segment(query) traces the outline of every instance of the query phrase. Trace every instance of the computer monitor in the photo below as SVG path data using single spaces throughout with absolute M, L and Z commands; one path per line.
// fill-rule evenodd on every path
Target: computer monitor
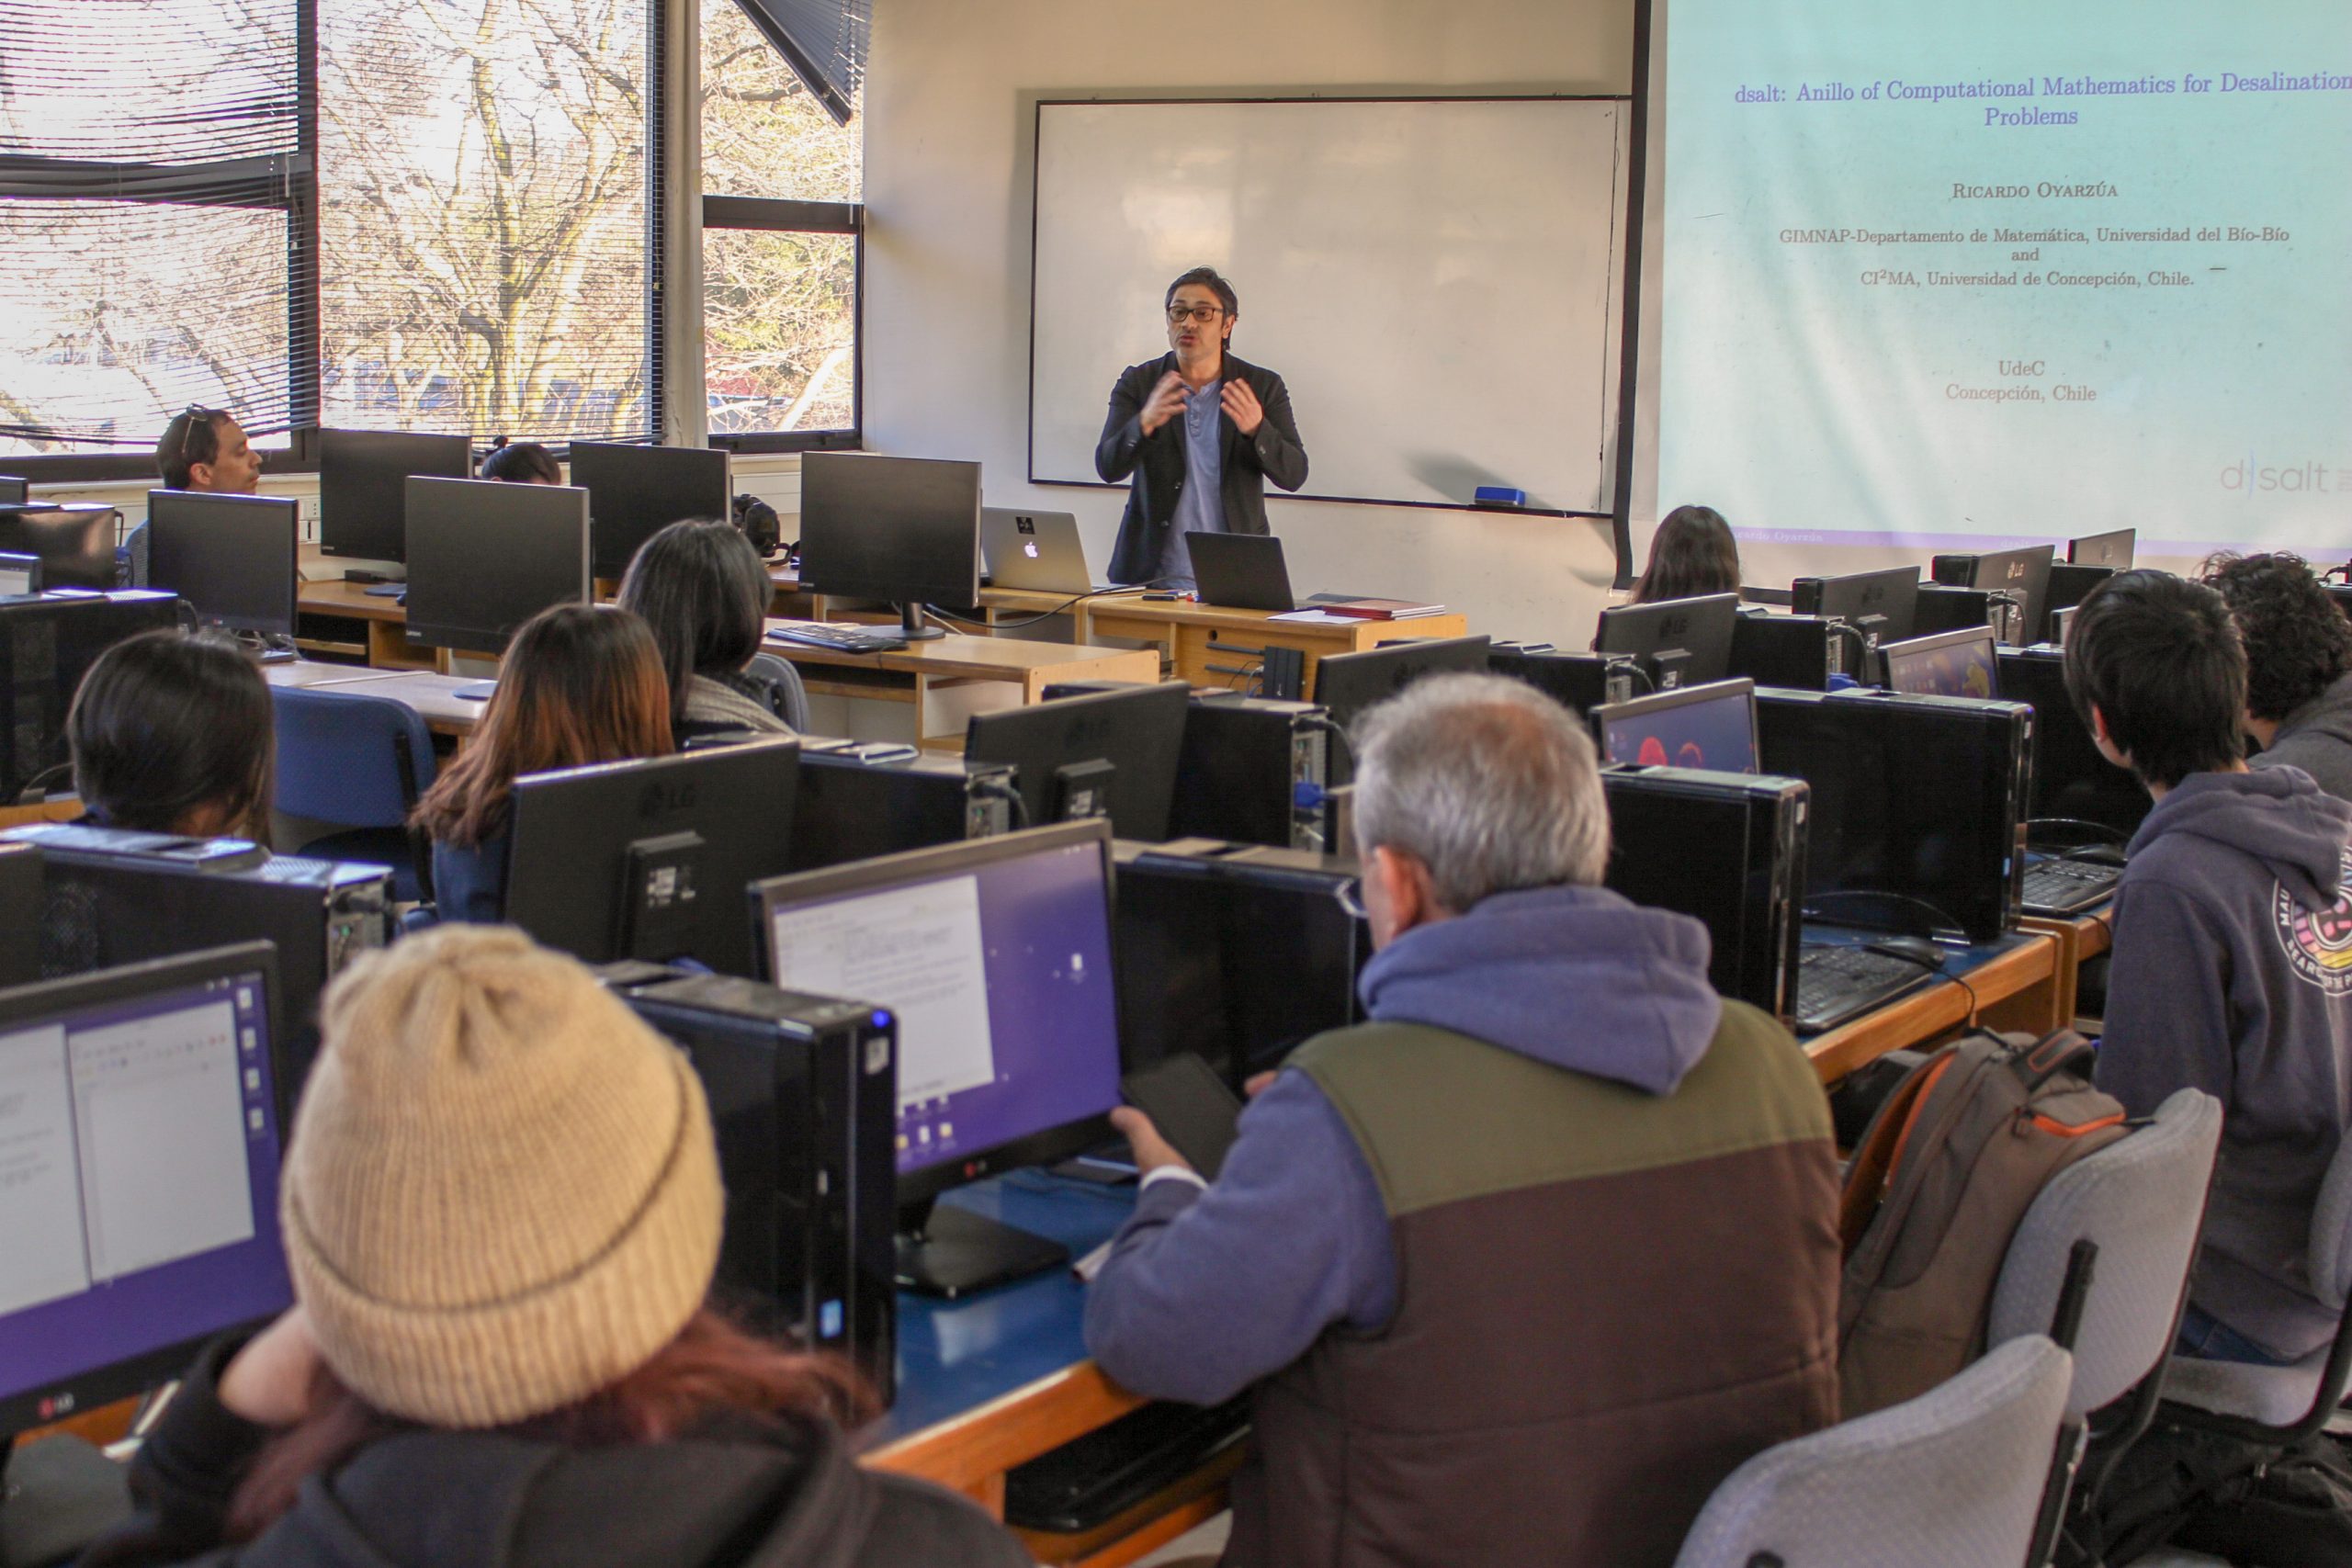
M 397 563 L 406 561 L 406 480 L 413 476 L 469 479 L 472 472 L 469 438 L 458 434 L 323 429 L 319 432 L 320 548 L 323 554 Z
M 1727 671 L 1740 598 L 1736 592 L 1612 607 L 1600 613 L 1595 648 L 1600 653 L 1636 657 L 1658 691 L 1721 681 Z
M 116 538 L 120 514 L 111 505 L 45 503 L 0 506 L 0 553 L 32 556 L 41 562 L 43 589 L 72 588 L 103 591 L 116 586 Z
M 1175 783 L 1189 712 L 1191 689 L 1180 681 L 1057 699 L 970 716 L 964 755 L 972 763 L 1012 763 L 1030 826 L 1087 817 L 1109 817 L 1118 837 L 1151 841 L 1167 839 Z
M 1916 567 L 1905 567 L 1793 581 L 1791 591 L 1792 610 L 1797 614 L 1815 615 L 1844 622 L 1860 632 L 1869 649 L 1881 642 L 1908 638 L 1914 630 L 1920 574 Z
M 2105 567 L 2117 570 L 2130 570 L 2133 564 L 2137 529 L 2127 528 L 2071 540 L 2067 544 L 2067 561 L 2071 564 Z
M 1483 636 L 1395 642 L 1360 652 L 1323 657 L 1315 665 L 1313 702 L 1324 707 L 1333 723 L 1351 728 L 1364 711 L 1396 694 L 1425 675 L 1453 672 L 1484 672 L 1488 669 L 1491 637 Z
M 148 496 L 150 584 L 174 592 L 189 604 L 200 623 L 227 629 L 291 637 L 294 631 L 299 591 L 299 505 L 291 499 L 154 490 Z
M 967 606 L 978 601 L 980 569 L 979 525 L 981 482 L 979 463 L 840 452 L 811 452 L 804 455 L 801 477 L 801 581 L 805 588 L 834 596 L 887 600 L 901 607 L 901 635 L 911 639 L 944 635 L 922 624 L 922 605 L 934 601 Z
M 1905 694 L 1953 697 L 1994 698 L 2000 695 L 1994 632 L 1990 626 L 1963 628 L 1882 645 L 1879 650 L 1882 683 L 1891 691 Z
M 952 1295 L 1061 1262 L 1066 1249 L 933 1199 L 953 1188 L 1016 1166 L 1058 1161 L 1094 1146 L 1110 1135 L 1106 1116 L 1121 1100 L 1117 994 L 1112 957 L 1112 844 L 1107 822 L 1095 818 L 777 878 L 752 890 L 772 981 L 794 989 L 855 998 L 896 1012 L 899 1027 L 899 1198 L 917 1224 L 901 1253 L 900 1283 Z
M 2036 642 L 2061 640 L 2054 628 L 2062 613 L 2071 613 L 2102 582 L 2116 574 L 2117 569 L 2107 566 L 2053 562 L 2049 570 L 2043 626 L 2027 628 L 2020 639 L 2027 647 Z
M 1597 707 L 1591 715 L 1605 761 L 1618 764 L 1707 770 L 1721 773 L 1757 773 L 1755 683 L 1742 677 Z
M 64 719 L 84 676 L 106 649 L 135 635 L 178 626 L 179 602 L 169 592 L 122 591 L 102 594 L 71 593 L 0 600 L 0 800 L 11 803 L 45 773 L 48 784 L 61 793 L 70 789 Z
M 531 616 L 555 604 L 586 604 L 591 599 L 588 494 L 579 488 L 413 477 L 406 481 L 408 544 L 407 643 L 492 656 L 502 654 L 514 632 Z
M 1939 555 L 1932 561 L 1933 574 L 1937 582 L 2008 595 L 2019 609 L 2010 635 L 2000 640 L 2022 646 L 2040 639 L 2048 605 L 2048 586 L 2056 547 L 2044 544 L 1975 555 Z
M 2150 795 L 2135 776 L 2104 758 L 2066 691 L 2063 649 L 2050 647 L 2000 650 L 2001 687 L 2008 699 L 2026 703 L 2035 710 L 2032 785 L 2027 825 L 2029 843 L 2064 847 L 2132 834 L 2153 807 Z
M 791 865 L 792 825 L 799 764 L 797 740 L 775 737 L 662 758 L 627 761 L 522 776 L 513 787 L 503 918 L 541 942 L 594 964 L 634 958 L 661 964 L 689 958 L 722 974 L 750 976 L 754 958 L 743 917 L 744 890 L 754 881 L 781 874 Z
M 731 502 L 729 454 L 723 450 L 573 441 L 569 447 L 570 483 L 589 491 L 594 574 L 602 580 L 621 578 L 640 545 L 662 528 L 680 520 L 729 520 Z
M 274 952 L 256 942 L 0 991 L 0 1230 L 8 1236 L 0 1295 L 0 1446 L 17 1434 L 141 1392 L 179 1375 L 203 1342 L 224 1331 L 269 1320 L 293 1302 L 280 1240 L 277 1193 L 283 1112 L 277 1078 Z

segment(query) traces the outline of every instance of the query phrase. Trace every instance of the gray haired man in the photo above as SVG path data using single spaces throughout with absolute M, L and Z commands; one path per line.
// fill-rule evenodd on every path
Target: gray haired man
M 1599 886 L 1608 853 L 1607 815 L 1592 743 L 1566 711 L 1521 683 L 1458 674 L 1427 679 L 1364 716 L 1357 739 L 1362 903 L 1377 950 L 1360 983 L 1369 1023 L 1309 1041 L 1250 1104 L 1218 1181 L 1204 1186 L 1136 1111 L 1119 1111 L 1146 1184 L 1088 1302 L 1087 1343 L 1110 1375 L 1141 1394 L 1209 1404 L 1256 1384 L 1255 1456 L 1236 1482 L 1229 1565 L 1665 1567 L 1713 1486 L 1752 1453 L 1835 1417 L 1836 1180 L 1826 1099 L 1803 1054 L 1776 1022 L 1708 987 L 1706 931 L 1686 917 L 1636 908 Z

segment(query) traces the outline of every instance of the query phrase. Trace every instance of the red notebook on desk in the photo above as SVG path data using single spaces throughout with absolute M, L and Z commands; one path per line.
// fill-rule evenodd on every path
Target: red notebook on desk
M 1311 606 L 1331 615 L 1367 620 L 1405 620 L 1444 614 L 1444 605 L 1384 598 L 1319 599 L 1310 600 Z

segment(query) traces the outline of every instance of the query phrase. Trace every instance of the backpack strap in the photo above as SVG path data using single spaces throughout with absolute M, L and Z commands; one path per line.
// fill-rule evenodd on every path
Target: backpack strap
M 2008 1065 L 2030 1095 L 2061 1073 L 2071 1072 L 2087 1081 L 2092 1078 L 2097 1048 L 2086 1038 L 2071 1028 L 2061 1028 L 2025 1046 L 2010 1037 L 2001 1036 L 2012 1048 L 2007 1055 Z

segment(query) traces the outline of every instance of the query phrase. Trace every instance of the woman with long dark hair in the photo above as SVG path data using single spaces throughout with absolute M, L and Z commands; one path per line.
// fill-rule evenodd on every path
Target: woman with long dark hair
M 843 1568 L 1024 1568 L 1029 1557 L 972 1506 L 930 1485 L 858 1468 L 843 1434 L 872 1404 L 849 1368 L 755 1337 L 707 1304 L 720 1248 L 723 1196 L 709 1108 L 694 1067 L 578 964 L 510 930 L 450 925 L 400 942 L 339 976 L 322 1004 L 323 1049 L 306 1083 L 280 1182 L 279 1220 L 297 1305 L 254 1338 L 218 1340 L 202 1353 L 134 1461 L 133 1488 L 146 1510 L 83 1560 L 107 1568 L 188 1562 L 363 1568 L 430 1563 L 702 1568 L 820 1563 Z
M 1743 582 L 1736 542 L 1724 518 L 1711 507 L 1688 505 L 1675 508 L 1660 523 L 1652 539 L 1647 567 L 1625 601 L 1630 604 L 1738 592 Z
M 780 699 L 774 688 L 746 672 L 760 646 L 773 586 L 763 560 L 742 531 L 728 522 L 682 521 L 664 527 L 640 546 L 623 577 L 617 603 L 647 622 L 660 649 L 670 684 L 673 729 L 679 738 L 728 731 L 788 735 L 792 729 L 777 711 Z
M 274 721 L 269 690 L 255 662 L 228 640 L 159 629 L 129 638 L 99 655 L 78 688 L 65 722 L 76 791 L 93 824 L 196 837 L 237 836 L 267 845 L 274 776 Z
M 623 610 L 565 604 L 549 608 L 526 622 L 509 645 L 494 691 L 469 743 L 419 803 L 411 820 L 433 840 L 433 874 L 439 915 L 446 919 L 496 921 L 503 913 L 509 808 L 514 780 L 524 774 L 672 753 L 669 685 L 651 634 L 640 618 Z

